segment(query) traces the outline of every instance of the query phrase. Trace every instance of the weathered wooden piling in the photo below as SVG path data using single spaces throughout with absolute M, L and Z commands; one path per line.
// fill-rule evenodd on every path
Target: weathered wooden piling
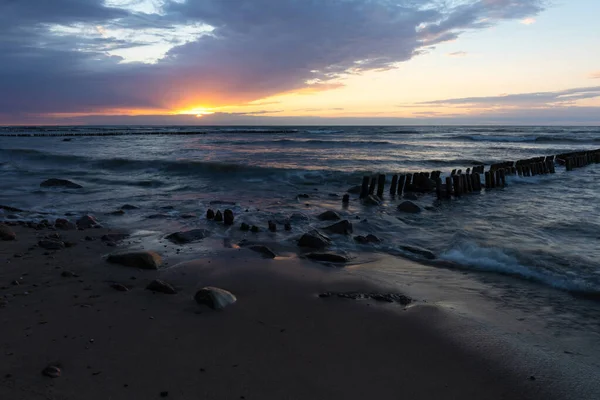
M 454 190 L 454 194 L 456 197 L 460 197 L 462 193 L 461 192 L 461 177 L 458 175 L 453 175 L 452 177 Z
M 471 193 L 472 191 L 470 176 L 469 174 L 463 174 L 463 186 L 464 188 L 466 193 Z
M 404 186 L 405 191 L 409 191 L 412 184 L 412 182 L 413 174 L 410 174 L 410 173 L 406 175 L 405 188 Z
M 451 176 L 454 176 L 456 173 L 456 169 L 453 169 L 451 173 Z
M 380 174 L 378 177 L 377 194 L 380 197 L 382 197 L 384 192 L 385 187 L 385 183 L 386 177 L 384 174 Z
M 438 178 L 435 180 L 436 184 L 436 192 L 437 198 L 441 200 L 442 198 L 442 182 L 441 178 Z
M 399 178 L 397 192 L 397 193 L 400 197 L 403 193 L 404 188 L 405 184 L 406 177 L 405 175 L 401 175 Z
M 452 195 L 452 177 L 449 176 L 445 178 L 446 188 L 446 198 L 450 199 Z
M 369 189 L 369 195 L 373 195 L 375 193 L 375 189 L 377 181 L 377 179 L 374 175 L 373 177 L 371 177 Z
M 506 170 L 504 169 L 500 171 L 501 175 L 502 187 L 506 187 Z
M 342 202 L 344 204 L 348 204 L 350 200 L 350 196 L 349 194 L 345 194 L 343 197 Z
M 485 187 L 486 189 L 490 189 L 492 188 L 491 181 L 491 174 L 489 171 L 485 171 L 484 176 L 485 174 Z
M 369 193 L 369 187 L 370 177 L 364 175 L 361 188 L 360 198 L 362 199 L 368 197 Z
M 390 189 L 390 193 L 391 195 L 395 195 L 397 190 L 398 176 L 399 175 L 393 175 L 392 178 Z

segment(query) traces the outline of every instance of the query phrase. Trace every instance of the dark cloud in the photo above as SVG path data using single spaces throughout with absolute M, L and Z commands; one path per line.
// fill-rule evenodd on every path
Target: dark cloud
M 502 95 L 498 96 L 456 98 L 418 103 L 425 105 L 439 105 L 446 106 L 450 105 L 461 106 L 485 107 L 500 106 L 520 106 L 541 107 L 545 106 L 570 104 L 578 100 L 590 99 L 600 97 L 600 86 L 595 87 L 575 88 L 561 91 L 547 92 L 540 92 Z
M 196 105 L 222 105 L 255 100 L 278 93 L 306 88 L 308 81 L 314 90 L 330 89 L 340 75 L 391 68 L 421 52 L 424 47 L 455 38 L 464 30 L 487 27 L 501 20 L 533 16 L 543 8 L 543 0 L 466 0 L 459 3 L 440 0 L 190 0 L 184 2 L 166 0 L 161 13 L 145 14 L 124 8 L 108 7 L 100 0 L 3 0 L 0 5 L 0 109 L 5 113 L 99 112 L 104 109 L 129 108 L 164 109 Z M 55 27 L 83 27 L 105 26 L 122 29 L 155 29 L 165 39 L 181 25 L 208 24 L 215 29 L 186 44 L 175 47 L 156 64 L 125 63 L 118 57 L 109 57 L 106 51 L 141 46 L 130 38 L 118 39 L 77 35 L 57 32 Z

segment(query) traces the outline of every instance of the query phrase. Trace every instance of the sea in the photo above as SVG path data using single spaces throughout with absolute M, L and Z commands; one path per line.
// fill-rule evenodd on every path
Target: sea
M 567 172 L 562 165 L 556 165 L 556 173 L 531 177 L 507 176 L 507 186 L 439 202 L 433 194 L 418 195 L 414 202 L 424 209 L 420 214 L 405 214 L 396 209 L 402 198 L 385 192 L 381 206 L 363 206 L 355 193 L 345 206 L 341 197 L 366 176 L 386 174 L 388 186 L 394 174 L 440 170 L 447 177 L 452 170 L 556 154 L 600 148 L 600 127 L 498 126 L 389 126 L 181 127 L 56 126 L 50 127 L 0 127 L 0 204 L 25 210 L 21 212 L 0 210 L 0 219 L 44 219 L 92 214 L 104 225 L 154 232 L 158 237 L 181 229 L 204 228 L 225 244 L 245 239 L 273 243 L 293 254 L 300 234 L 327 225 L 315 217 L 330 209 L 352 222 L 355 235 L 375 234 L 382 242 L 375 244 L 358 244 L 351 236 L 334 236 L 332 250 L 355 256 L 357 261 L 346 269 L 365 278 L 395 284 L 463 313 L 493 319 L 506 330 L 529 335 L 543 347 L 548 336 L 559 348 L 597 368 L 600 339 L 600 163 Z M 228 229 L 204 218 L 208 209 L 233 209 L 237 223 Z M 43 188 L 39 183 L 48 178 L 65 178 L 82 185 L 83 189 Z M 436 254 L 434 262 L 404 248 L 408 246 L 424 248 Z M 258 235 L 239 231 L 241 221 L 262 228 Z M 415 261 L 424 268 L 405 269 L 399 259 Z M 123 215 L 110 214 L 126 204 L 137 206 Z M 269 219 L 281 225 L 275 234 L 266 228 Z M 285 221 L 291 221 L 292 231 L 282 229 Z

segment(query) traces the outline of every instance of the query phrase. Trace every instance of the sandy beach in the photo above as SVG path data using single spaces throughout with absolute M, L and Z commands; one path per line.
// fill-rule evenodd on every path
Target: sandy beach
M 333 269 L 300 259 L 288 258 L 266 259 L 247 249 L 236 248 L 220 250 L 217 256 L 192 260 L 156 270 L 142 270 L 105 262 L 105 255 L 128 247 L 127 239 L 115 247 L 100 239 L 110 230 L 61 231 L 15 226 L 17 240 L 0 242 L 1 321 L 0 399 L 148 399 L 165 397 L 177 399 L 372 399 L 537 399 L 562 398 L 552 374 L 535 374 L 511 363 L 512 355 L 486 351 L 482 342 L 468 348 L 452 334 L 465 328 L 443 309 L 417 301 L 407 308 L 402 304 L 318 296 L 324 292 L 388 293 L 385 287 L 375 287 Z M 229 290 L 237 296 L 237 302 L 217 312 L 193 300 L 197 288 L 213 286 Z M 155 293 L 144 288 L 157 277 L 175 286 L 177 294 Z M 38 247 L 38 241 L 55 234 L 52 239 L 71 242 L 72 246 L 52 252 Z M 48 365 L 60 367 L 61 377 L 53 378 L 41 374 Z M 114 289 L 115 283 L 129 288 L 127 292 Z

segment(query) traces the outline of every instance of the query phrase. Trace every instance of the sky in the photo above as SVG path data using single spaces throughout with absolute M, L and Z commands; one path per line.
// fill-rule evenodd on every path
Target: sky
M 202 124 L 286 125 L 319 124 L 441 124 L 600 125 L 600 0 L 33 0 L 1 0 L 0 5 L 0 125 L 71 124 L 197 125 Z

